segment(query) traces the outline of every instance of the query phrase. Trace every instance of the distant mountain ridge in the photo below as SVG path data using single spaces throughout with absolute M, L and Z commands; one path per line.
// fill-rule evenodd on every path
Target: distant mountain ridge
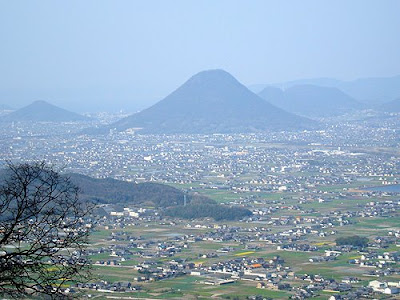
M 400 98 L 397 98 L 397 99 L 387 102 L 379 106 L 378 109 L 386 112 L 393 113 L 399 113 L 400 111 Z
M 307 84 L 326 87 L 336 87 L 356 100 L 363 103 L 370 105 L 382 104 L 400 97 L 400 75 L 396 76 L 388 77 L 381 77 L 361 78 L 350 81 L 343 81 L 331 78 L 324 78 L 302 79 L 279 83 L 265 84 L 257 84 L 249 86 L 252 91 L 258 93 L 267 86 L 272 86 L 287 89 L 294 86 Z
M 89 120 L 89 118 L 73 112 L 71 112 L 53 105 L 45 101 L 40 100 L 34 102 L 31 104 L 22 108 L 12 112 L 2 117 L 0 121 L 10 122 L 15 121 L 23 121 L 46 122 L 57 122 L 80 121 L 84 121 Z
M 50 99 L 53 104 L 75 112 L 117 112 L 121 110 L 131 112 L 136 112 L 144 109 L 155 103 L 162 97 L 169 88 L 167 84 L 163 84 L 160 88 L 160 83 L 154 82 L 153 84 L 149 83 L 146 87 L 125 83 L 120 85 L 109 85 L 90 87 L 81 87 L 73 86 L 64 88 L 58 87 L 39 87 L 29 88 L 25 87 L 13 88 L 0 88 L 0 102 L 13 107 L 20 107 L 30 104 L 25 99 Z M 286 89 L 294 85 L 309 84 L 320 86 L 334 87 L 338 88 L 359 102 L 371 105 L 378 105 L 395 99 L 400 97 L 400 75 L 389 77 L 359 78 L 359 79 L 348 81 L 339 80 L 331 78 L 316 78 L 295 80 L 284 82 L 275 82 L 249 85 L 249 89 L 254 93 L 258 93 L 267 86 L 272 86 Z
M 281 108 L 290 112 L 310 117 L 324 117 L 341 115 L 358 109 L 364 108 L 365 106 L 340 90 L 336 88 L 302 84 L 304 85 L 297 85 L 282 91 L 280 88 L 270 86 L 263 89 L 258 95 L 267 101 Z
M 207 70 L 194 75 L 176 90 L 162 100 L 150 107 L 136 114 L 127 117 L 111 125 L 108 129 L 114 128 L 121 131 L 131 128 L 142 128 L 140 133 L 217 133 L 252 132 L 270 130 L 287 130 L 313 128 L 317 122 L 294 115 L 268 103 L 249 90 L 226 71 L 220 70 Z

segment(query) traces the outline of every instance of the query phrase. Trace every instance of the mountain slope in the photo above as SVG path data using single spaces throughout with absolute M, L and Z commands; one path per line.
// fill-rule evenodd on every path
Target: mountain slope
M 267 86 L 258 93 L 259 96 L 270 103 L 278 107 L 282 107 L 283 104 L 285 100 L 284 97 L 284 92 L 282 89 L 272 86 Z
M 377 109 L 387 112 L 396 113 L 400 112 L 400 98 L 393 100 L 383 104 Z
M 297 85 L 312 85 L 328 87 L 336 87 L 356 100 L 362 103 L 371 105 L 376 104 L 382 104 L 384 103 L 400 97 L 400 75 L 396 76 L 388 77 L 362 78 L 351 81 L 342 81 L 329 78 L 325 78 L 303 79 L 280 83 L 271 84 L 271 86 L 287 89 Z M 270 85 L 264 84 L 258 84 L 250 86 L 251 89 L 257 92 Z
M 149 206 L 159 208 L 168 208 L 166 214 L 174 217 L 189 218 L 202 218 L 211 217 L 217 220 L 232 220 L 241 218 L 252 215 L 252 212 L 247 209 L 239 207 L 231 207 L 219 204 L 214 200 L 204 196 L 196 194 L 184 194 L 184 192 L 168 185 L 148 182 L 139 184 L 117 180 L 111 178 L 99 179 L 76 173 L 71 173 L 62 175 L 68 177 L 73 185 L 79 188 L 79 199 L 85 202 L 100 204 L 111 204 L 122 207 L 139 206 Z M 9 169 L 4 169 L 0 168 L 0 188 L 7 185 L 11 174 Z M 94 213 L 105 215 L 104 209 L 97 207 Z
M 90 119 L 86 117 L 73 112 L 71 112 L 53 105 L 45 101 L 36 101 L 31 104 L 27 106 L 6 115 L 0 120 L 5 121 L 23 121 L 46 122 L 57 122 L 80 121 L 84 121 Z
M 217 133 L 262 131 L 272 129 L 302 129 L 316 126 L 313 121 L 289 113 L 266 102 L 237 81 L 233 76 L 222 70 L 209 70 L 196 74 L 180 87 L 165 98 L 149 108 L 112 124 L 109 128 L 115 128 L 120 131 L 130 128 L 142 128 L 141 133 Z
M 79 198 L 84 201 L 92 201 L 96 203 L 123 204 L 137 205 L 146 204 L 150 204 L 157 207 L 166 207 L 180 205 L 184 205 L 184 192 L 168 185 L 148 182 L 142 183 L 135 183 L 118 180 L 110 178 L 100 179 L 90 177 L 85 175 L 74 173 L 70 173 L 62 175 L 69 178 L 72 184 L 79 188 Z M 208 198 L 197 194 L 187 194 L 187 204 L 217 204 L 214 200 Z M 10 173 L 9 169 L 0 168 L 0 187 L 9 179 Z
M 348 82 L 343 82 L 337 87 L 339 88 L 354 98 L 361 102 L 369 104 L 382 104 L 384 103 L 400 97 L 400 75 L 391 77 L 383 78 L 365 78 L 352 81 Z
M 164 206 L 182 205 L 184 200 L 184 196 L 183 192 L 173 187 L 166 185 L 154 183 L 139 183 L 139 184 L 122 181 L 109 178 L 103 179 L 98 179 L 83 175 L 74 173 L 67 175 L 75 185 L 79 187 L 81 191 L 80 196 L 82 199 L 89 200 L 94 200 L 103 203 L 125 203 L 134 204 L 151 203 L 156 206 L 166 207 Z
M 167 185 L 155 183 L 130 183 L 109 178 L 103 179 L 97 179 L 74 173 L 68 175 L 72 182 L 81 189 L 80 198 L 84 200 L 104 203 L 130 205 L 148 205 L 157 207 L 168 208 L 165 213 L 170 216 L 188 219 L 210 217 L 216 220 L 233 220 L 242 218 L 253 214 L 248 209 L 237 207 L 231 207 L 224 205 L 218 204 L 212 199 L 196 194 L 190 194 L 186 195 L 186 204 L 184 201 L 184 194 L 182 191 Z
M 310 85 L 296 85 L 283 91 L 275 87 L 267 87 L 258 94 L 260 96 L 269 102 L 287 111 L 298 114 L 311 117 L 321 117 L 341 115 L 351 111 L 363 108 L 364 105 L 356 101 L 351 97 L 336 88 Z

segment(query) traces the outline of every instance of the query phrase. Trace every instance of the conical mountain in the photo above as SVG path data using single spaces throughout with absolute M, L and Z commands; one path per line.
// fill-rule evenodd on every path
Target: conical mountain
M 80 121 L 84 121 L 90 119 L 86 117 L 76 113 L 65 110 L 49 103 L 48 102 L 39 100 L 34 102 L 29 105 L 22 108 L 6 115 L 0 120 L 5 121 L 19 121 L 42 122 L 57 122 Z
M 258 95 L 270 103 L 279 107 L 292 113 L 303 115 L 309 117 L 324 117 L 341 115 L 355 110 L 364 108 L 366 106 L 360 103 L 342 91 L 337 88 L 305 84 L 303 85 L 297 85 L 289 88 L 284 91 L 278 88 L 269 86 L 262 90 Z
M 272 130 L 287 130 L 311 128 L 317 124 L 308 119 L 297 116 L 268 103 L 248 89 L 227 72 L 222 70 L 210 70 L 198 73 L 165 98 L 149 108 L 112 124 L 109 128 L 114 128 L 120 131 L 130 128 L 141 128 L 141 133 L 216 133 L 249 132 Z

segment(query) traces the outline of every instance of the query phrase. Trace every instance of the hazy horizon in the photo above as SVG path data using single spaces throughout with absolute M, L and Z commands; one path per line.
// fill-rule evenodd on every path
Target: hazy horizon
M 127 105 L 131 111 L 142 109 L 163 98 L 196 73 L 208 69 L 223 69 L 229 72 L 245 85 L 274 83 L 313 78 L 333 78 L 346 81 L 372 77 L 392 77 L 400 74 L 400 38 L 399 1 L 337 1 L 328 3 L 319 1 L 286 2 L 276 1 L 176 1 L 172 2 L 160 1 L 74 1 L 62 2 L 46 1 L 12 2 L 1 1 L 0 6 L 1 50 L 0 103 L 20 107 L 36 100 L 43 100 L 80 111 L 96 102 L 98 108 L 114 106 L 117 110 Z

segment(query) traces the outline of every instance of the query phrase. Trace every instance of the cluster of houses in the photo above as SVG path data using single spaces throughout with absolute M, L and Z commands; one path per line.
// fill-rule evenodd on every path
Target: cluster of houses
M 114 293 L 118 292 L 120 293 L 134 291 L 138 291 L 142 289 L 140 285 L 135 285 L 131 283 L 133 282 L 109 282 L 102 280 L 100 280 L 100 281 L 88 283 L 77 283 L 76 286 L 77 289 L 84 289 L 107 293 Z
M 358 258 L 350 259 L 348 264 L 358 265 L 359 267 L 368 268 L 367 275 L 380 277 L 381 276 L 386 276 L 391 275 L 400 274 L 400 268 L 395 266 L 400 262 L 400 252 L 384 252 L 383 254 L 379 254 L 372 250 L 368 250 L 370 251 L 365 252 Z
M 134 258 L 139 261 L 134 267 L 138 274 L 129 282 L 112 282 L 101 281 L 76 286 L 80 288 L 108 292 L 121 292 L 138 290 L 142 282 L 159 280 L 181 276 L 200 276 L 204 284 L 225 285 L 240 280 L 250 281 L 261 289 L 291 289 L 294 300 L 311 297 L 320 291 L 334 291 L 333 299 L 357 299 L 378 294 L 398 294 L 400 288 L 399 283 L 385 280 L 386 276 L 399 276 L 399 251 L 386 251 L 389 246 L 400 246 L 400 232 L 398 228 L 391 229 L 387 235 L 377 236 L 370 240 L 367 248 L 348 261 L 350 267 L 362 269 L 360 276 L 377 278 L 362 288 L 356 278 L 344 278 L 340 281 L 316 275 L 296 275 L 293 270 L 279 255 L 270 259 L 238 257 L 232 260 L 223 258 L 238 249 L 223 243 L 240 245 L 247 250 L 267 248 L 282 251 L 309 252 L 303 263 L 312 263 L 318 273 L 318 264 L 337 259 L 342 253 L 360 250 L 348 245 L 331 247 L 327 250 L 311 243 L 311 240 L 332 240 L 332 235 L 354 223 L 357 218 L 397 217 L 400 210 L 400 200 L 394 200 L 395 193 L 384 191 L 361 190 L 370 180 L 385 185 L 398 183 L 399 156 L 371 151 L 360 153 L 363 147 L 387 147 L 398 148 L 398 124 L 384 124 L 370 127 L 344 123 L 316 131 L 247 134 L 144 136 L 126 132 L 112 132 L 105 136 L 90 136 L 76 133 L 82 130 L 75 125 L 62 125 L 53 130 L 47 125 L 16 125 L 3 131 L 3 147 L 8 150 L 0 154 L 2 161 L 34 160 L 39 156 L 58 165 L 66 165 L 69 170 L 100 178 L 110 177 L 134 182 L 149 181 L 192 184 L 189 188 L 193 191 L 211 190 L 228 192 L 238 197 L 229 204 L 245 207 L 253 211 L 245 226 L 215 224 L 211 221 L 194 221 L 184 226 L 181 220 L 162 219 L 159 209 L 127 207 L 118 209 L 112 206 L 104 206 L 105 216 L 98 219 L 98 225 L 111 233 L 104 240 L 104 245 L 91 245 L 86 254 L 105 258 L 95 260 L 94 264 L 114 268 L 125 268 L 124 263 Z M 127 231 L 128 227 L 145 228 L 151 224 L 163 226 L 173 233 L 176 225 L 194 233 L 160 239 L 145 238 Z M 202 242 L 220 244 L 213 251 L 202 250 L 197 256 L 213 263 L 198 264 L 177 258 L 182 251 Z M 321 206 L 339 200 L 343 202 L 356 194 L 359 199 L 368 199 L 368 203 L 355 206 L 353 210 L 337 209 L 322 213 L 310 207 L 314 204 Z M 261 195 L 266 192 L 278 195 L 277 200 L 263 199 Z M 322 190 L 333 186 L 344 186 L 339 190 Z M 291 284 L 292 280 L 301 282 L 300 286 Z M 349 185 L 361 188 L 354 192 Z
M 385 294 L 390 294 L 388 295 L 395 294 L 399 294 L 400 292 L 400 281 L 396 282 L 391 282 L 374 280 L 374 281 L 369 282 L 368 286 L 372 288 L 375 292 L 377 292 Z
M 299 276 L 292 271 L 292 266 L 287 266 L 279 256 L 270 259 L 241 257 L 225 260 L 224 256 L 238 249 L 222 244 L 235 242 L 244 245 L 246 249 L 257 250 L 263 247 L 277 246 L 275 250 L 317 253 L 305 259 L 304 263 L 318 263 L 334 260 L 345 252 L 359 251 L 360 249 L 350 245 L 332 246 L 321 253 L 320 247 L 308 242 L 308 237 L 312 235 L 319 239 L 336 233 L 335 227 L 346 226 L 350 224 L 349 220 L 353 217 L 359 217 L 362 212 L 376 209 L 387 214 L 395 214 L 398 202 L 393 201 L 375 201 L 360 207 L 359 212 L 345 211 L 333 211 L 321 216 L 270 216 L 276 230 L 271 231 L 271 226 L 265 223 L 261 226 L 256 223 L 244 226 L 198 221 L 187 223 L 178 220 L 172 221 L 158 217 L 156 218 L 130 216 L 126 213 L 122 216 L 110 215 L 100 220 L 103 227 L 110 229 L 110 235 L 104 238 L 110 245 L 99 248 L 90 247 L 88 255 L 107 254 L 109 258 L 105 260 L 96 260 L 95 264 L 113 267 L 124 267 L 123 261 L 128 261 L 134 257 L 140 257 L 143 262 L 133 266 L 138 272 L 138 276 L 133 277 L 132 281 L 141 283 L 191 275 L 200 277 L 199 283 L 218 285 L 231 284 L 238 280 L 254 281 L 256 286 L 262 289 L 290 290 L 295 298 L 302 299 L 313 296 L 320 291 L 332 291 L 341 293 L 334 299 L 357 299 L 363 295 L 371 295 L 375 293 L 389 293 L 396 294 L 396 287 L 392 283 L 383 289 L 368 287 L 352 286 L 359 281 L 355 278 L 345 278 L 340 282 L 315 275 Z M 400 274 L 400 270 L 395 267 L 399 262 L 400 253 L 378 251 L 392 245 L 398 245 L 400 240 L 400 230 L 392 229 L 387 235 L 377 236 L 369 241 L 369 245 L 355 258 L 350 259 L 347 263 L 365 269 L 363 276 L 377 276 L 381 277 Z M 156 222 L 171 229 L 177 226 L 194 231 L 190 234 L 169 235 L 161 239 L 149 239 L 125 230 L 126 226 L 132 225 L 136 227 L 145 226 Z M 205 251 L 198 254 L 198 258 L 204 258 L 219 262 L 208 264 L 188 262 L 174 257 L 185 249 L 190 248 L 196 243 L 204 242 L 221 243 L 221 247 L 213 251 Z M 299 287 L 290 283 L 297 280 L 309 282 Z M 118 290 L 122 288 L 107 286 L 99 289 Z M 159 258 L 169 258 L 160 265 Z
M 333 293 L 329 300 L 354 300 L 366 298 L 372 298 L 377 294 L 385 294 L 392 295 L 400 293 L 400 282 L 390 282 L 374 280 L 369 282 L 367 286 L 355 287 L 352 285 L 360 282 L 359 278 L 351 277 L 345 277 L 339 282 L 333 279 L 327 279 L 319 275 L 302 275 L 300 276 L 296 276 L 296 279 L 305 281 L 310 283 L 293 288 L 295 293 L 292 299 L 300 299 L 309 298 L 321 291 Z
M 49 130 L 49 126 L 26 124 L 20 123 L 3 132 L 5 150 L 2 160 L 33 160 L 40 156 L 58 165 L 64 165 L 73 171 L 101 178 L 110 177 L 132 181 L 151 181 L 175 183 L 199 183 L 198 188 L 228 189 L 240 193 L 265 191 L 280 192 L 297 192 L 312 191 L 319 185 L 332 185 L 352 183 L 360 177 L 369 177 L 380 178 L 382 183 L 396 183 L 394 176 L 397 171 L 398 158 L 385 159 L 378 153 L 356 153 L 352 147 L 394 145 L 395 141 L 391 130 L 381 130 L 380 126 L 354 129 L 354 124 L 341 124 L 324 130 L 300 132 L 268 132 L 256 134 L 184 135 L 163 136 L 151 135 L 138 135 L 131 132 L 113 132 L 107 135 L 92 136 L 72 133 L 81 131 L 78 124 L 54 125 L 59 126 L 58 130 Z M 302 145 L 302 147 L 273 147 L 273 143 L 293 145 Z M 243 181 L 243 175 L 256 174 Z M 221 182 L 215 182 L 209 178 L 218 178 Z M 365 130 L 365 135 L 359 135 Z M 45 134 L 46 140 L 41 138 Z

